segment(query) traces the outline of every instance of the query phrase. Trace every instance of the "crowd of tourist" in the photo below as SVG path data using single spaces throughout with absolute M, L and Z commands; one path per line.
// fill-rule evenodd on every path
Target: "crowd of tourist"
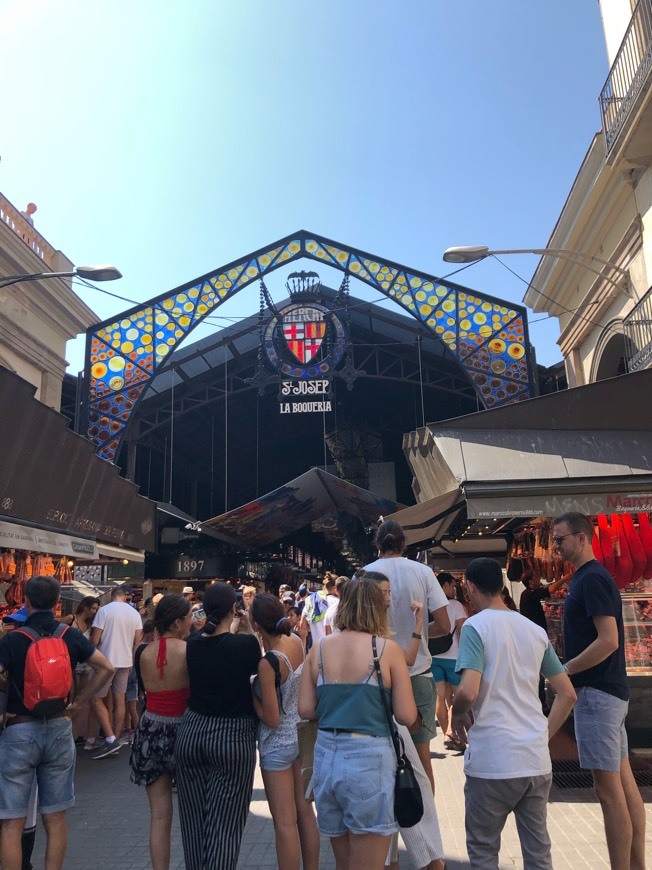
M 525 868 L 552 868 L 546 808 L 553 775 L 548 744 L 574 708 L 580 766 L 592 770 L 612 867 L 644 870 L 644 806 L 630 768 L 624 724 L 628 702 L 620 594 L 610 574 L 592 557 L 592 522 L 579 513 L 555 519 L 553 543 L 575 570 L 565 605 L 565 665 L 555 655 L 535 605 L 544 597 L 526 577 L 525 615 L 517 613 L 505 597 L 503 571 L 496 561 L 479 557 L 466 568 L 464 583 L 404 557 L 405 539 L 399 524 L 383 521 L 376 533 L 377 559 L 349 577 L 326 575 L 322 590 L 279 588 L 278 595 L 216 581 L 197 597 L 191 587 L 144 601 L 140 613 L 129 600 L 130 590 L 116 586 L 109 604 L 83 598 L 67 625 L 54 619 L 60 586 L 52 577 L 36 576 L 26 582 L 26 606 L 6 618 L 0 646 L 0 670 L 5 680 L 6 726 L 0 738 L 0 860 L 3 870 L 28 870 L 38 810 L 47 836 L 45 870 L 63 868 L 66 845 L 66 810 L 74 805 L 75 740 L 98 762 L 130 746 L 130 779 L 146 790 L 150 808 L 150 851 L 153 870 L 169 870 L 175 789 L 187 870 L 235 869 L 249 812 L 257 755 L 274 828 L 280 870 L 319 870 L 320 833 L 330 839 L 337 870 L 397 869 L 399 832 L 415 867 L 443 870 L 444 850 L 434 799 L 436 780 L 429 747 L 438 721 L 449 749 L 465 751 L 466 844 L 472 868 L 498 868 L 501 832 L 510 813 L 515 815 Z M 397 782 L 397 746 L 400 770 L 412 771 L 411 796 L 420 809 L 402 828 Z M 555 696 L 549 709 L 541 690 L 545 678 Z M 91 711 L 81 724 L 80 712 L 87 703 Z

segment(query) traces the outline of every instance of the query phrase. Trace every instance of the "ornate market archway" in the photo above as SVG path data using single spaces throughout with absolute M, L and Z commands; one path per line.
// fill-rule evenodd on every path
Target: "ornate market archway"
M 87 334 L 84 396 L 86 435 L 96 446 L 96 453 L 109 461 L 115 459 L 132 412 L 158 371 L 165 365 L 169 356 L 204 318 L 237 292 L 277 269 L 304 258 L 320 262 L 356 278 L 395 301 L 441 341 L 456 358 L 474 386 L 485 409 L 532 397 L 533 384 L 525 308 L 472 290 L 302 230 L 127 311 L 88 330 Z

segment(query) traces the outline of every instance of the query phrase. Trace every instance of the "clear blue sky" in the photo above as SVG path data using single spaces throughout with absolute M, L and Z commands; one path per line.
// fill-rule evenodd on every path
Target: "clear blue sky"
M 597 0 L 331 0 L 321 3 L 300 0 L 0 0 L 2 55 L 0 190 L 21 209 L 29 199 L 37 203 L 36 225 L 47 239 L 77 263 L 115 263 L 125 278 L 105 287 L 133 300 L 144 301 L 302 227 L 437 276 L 452 270 L 440 257 L 449 244 L 485 244 L 499 248 L 539 247 L 546 243 L 591 140 L 600 123 L 597 99 L 608 69 Z M 526 287 L 496 262 L 483 262 L 463 272 L 456 281 L 511 301 L 521 301 Z M 557 320 L 530 327 L 540 363 L 558 361 Z M 129 306 L 82 287 L 79 294 L 103 320 Z M 255 312 L 257 292 L 244 291 L 217 312 L 232 318 Z M 526 278 L 532 277 L 536 258 L 511 257 L 508 264 Z M 69 345 L 70 372 L 83 366 L 83 342 Z M 269 278 L 271 295 L 282 299 L 284 274 Z

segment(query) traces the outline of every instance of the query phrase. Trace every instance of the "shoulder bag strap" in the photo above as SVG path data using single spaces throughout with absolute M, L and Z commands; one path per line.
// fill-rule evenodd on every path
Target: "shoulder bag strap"
M 376 636 L 372 636 L 372 644 L 373 660 L 382 701 L 387 719 L 390 734 L 399 766 L 403 764 L 402 758 L 404 750 L 402 746 L 402 741 L 395 728 L 393 718 L 389 706 L 386 695 L 377 651 Z

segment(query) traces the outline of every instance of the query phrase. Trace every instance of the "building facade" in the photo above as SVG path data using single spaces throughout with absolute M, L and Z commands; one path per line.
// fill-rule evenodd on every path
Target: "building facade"
M 3 287 L 3 279 L 14 276 L 73 270 L 73 264 L 61 251 L 55 250 L 16 207 L 0 193 L 0 364 L 34 385 L 38 399 L 56 410 L 60 408 L 62 383 L 66 368 L 65 351 L 67 341 L 98 322 L 98 318 L 72 290 L 71 279 L 53 278 L 16 283 Z
M 652 114 L 652 0 L 599 0 L 610 70 L 599 96 L 602 127 L 592 141 L 546 247 L 580 253 L 571 260 L 544 255 L 532 279 L 524 302 L 536 312 L 547 312 L 559 319 L 560 331 L 558 342 L 564 358 L 569 386 L 577 386 L 643 368 L 652 362 Z

